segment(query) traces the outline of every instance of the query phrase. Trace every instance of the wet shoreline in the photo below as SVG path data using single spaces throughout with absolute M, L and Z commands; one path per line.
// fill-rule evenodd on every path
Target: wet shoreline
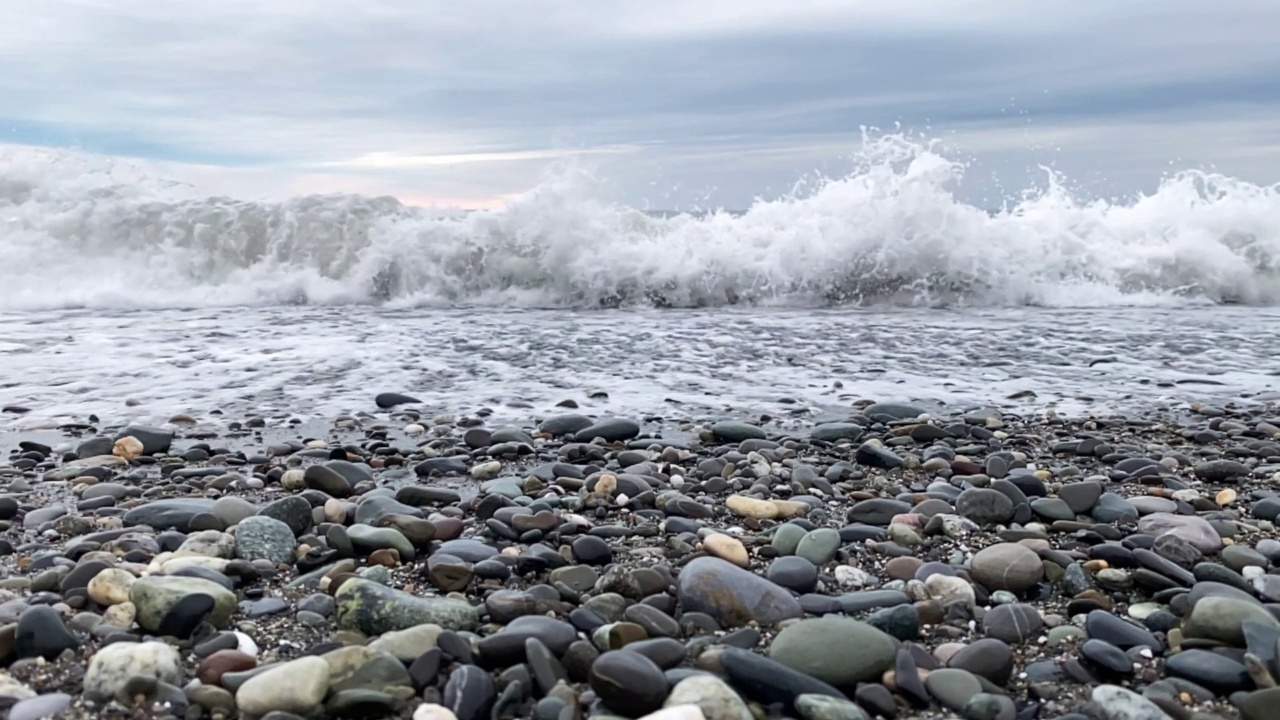
M 469 308 L 253 307 L 227 309 L 0 313 L 0 407 L 26 407 L 28 414 L 0 413 L 0 430 L 97 418 L 109 423 L 163 423 L 174 414 L 224 412 L 228 418 L 324 420 L 366 408 L 371 393 L 397 387 L 415 392 L 431 413 L 475 412 L 488 407 L 497 418 L 516 423 L 555 411 L 556 403 L 572 399 L 587 413 L 687 417 L 793 416 L 816 422 L 862 398 L 895 397 L 936 409 L 993 405 L 1012 413 L 1033 414 L 1051 406 L 1069 414 L 1136 412 L 1178 407 L 1190 401 L 1245 404 L 1280 400 L 1272 345 L 1280 312 L 1272 308 L 897 309 L 885 308 L 680 311 L 628 310 L 591 312 Z

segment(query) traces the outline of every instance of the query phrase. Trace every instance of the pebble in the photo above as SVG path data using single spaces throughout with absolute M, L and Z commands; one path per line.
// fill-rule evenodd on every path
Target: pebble
M 465 601 L 441 597 L 418 597 L 372 581 L 356 579 L 345 582 L 335 595 L 337 626 L 341 629 L 356 630 L 371 636 L 431 623 L 453 630 L 472 630 L 478 625 L 478 614 L 475 608 Z
M 71 706 L 73 700 L 72 696 L 65 693 L 56 692 L 20 700 L 9 709 L 8 720 L 44 720 L 57 717 Z
M 704 539 L 703 546 L 710 554 L 744 568 L 748 567 L 750 563 L 750 558 L 746 549 L 740 541 L 730 536 L 718 533 L 713 533 Z
M 725 626 L 734 627 L 753 622 L 768 626 L 789 618 L 799 617 L 802 613 L 799 602 L 787 591 L 764 578 L 718 558 L 704 557 L 692 561 L 681 570 L 678 579 L 678 597 L 686 612 L 690 611 L 706 613 Z
M 256 717 L 272 712 L 286 712 L 304 716 L 319 708 L 329 690 L 330 666 L 323 658 L 311 656 L 297 659 L 267 669 L 245 681 L 235 692 L 236 703 L 239 711 Z
M 764 500 L 737 495 L 732 495 L 725 499 L 725 506 L 731 511 L 739 516 L 759 520 L 766 520 L 778 517 L 780 509 L 774 504 Z
M 73 650 L 79 647 L 81 642 L 67 627 L 58 613 L 50 606 L 37 605 L 24 610 L 19 617 L 15 628 L 12 649 L 17 658 L 43 658 L 47 660 L 53 660 L 66 650 Z
M 684 679 L 674 685 L 665 703 L 667 709 L 691 706 L 697 707 L 706 720 L 753 720 L 753 716 L 747 705 L 735 690 L 723 680 L 713 675 L 696 675 Z
M 1043 563 L 1035 552 L 1020 544 L 1012 543 L 999 543 L 983 549 L 976 553 L 969 564 L 974 579 L 990 590 L 1008 590 L 1015 593 L 1024 592 L 1043 579 L 1044 574 Z
M 139 643 L 117 643 L 103 647 L 95 653 L 85 673 L 83 685 L 86 696 L 101 699 L 113 697 L 120 692 L 131 678 L 142 677 L 149 678 L 175 685 L 182 681 L 182 659 L 173 647 L 161 642 L 150 641 Z
M 1206 596 L 1195 603 L 1182 625 L 1183 635 L 1188 638 L 1203 638 L 1243 647 L 1245 643 L 1243 624 L 1248 620 L 1280 629 L 1280 621 L 1259 604 L 1233 597 L 1217 596 Z
M 968 704 L 972 698 L 982 692 L 982 686 L 979 680 L 969 672 L 960 669 L 950 668 L 942 668 L 929 673 L 925 680 L 925 686 L 931 696 L 938 700 L 942 705 L 956 711 L 963 710 Z
M 1030 605 L 1019 603 L 1013 603 L 993 608 L 987 612 L 982 621 L 982 627 L 985 634 L 1010 644 L 1019 644 L 1027 642 L 1037 636 L 1043 626 L 1043 621 L 1038 610 Z
M 669 693 L 669 686 L 660 668 L 641 653 L 622 651 L 613 651 L 602 654 L 592 663 L 590 671 L 590 685 L 609 709 L 625 715 L 640 716 L 661 708 Z
M 895 654 L 894 643 L 888 635 L 869 624 L 835 617 L 799 621 L 783 629 L 774 640 L 769 652 L 770 658 L 787 666 L 835 686 L 848 686 L 877 677 L 892 666 Z
M 0 470 L 0 519 L 9 530 L 0 585 L 0 650 L 14 671 L 0 680 L 19 720 L 47 708 L 79 709 L 77 696 L 139 699 L 176 717 L 367 718 L 410 715 L 427 720 L 625 715 L 694 720 L 751 720 L 768 715 L 827 720 L 906 716 L 1001 720 L 1086 713 L 1101 720 L 1145 720 L 1234 704 L 1249 720 L 1269 716 L 1276 677 L 1280 623 L 1264 603 L 1280 602 L 1280 543 L 1273 539 L 1280 503 L 1264 483 L 1276 444 L 1250 429 L 1276 420 L 1274 411 L 1228 407 L 1203 415 L 1152 412 L 1156 420 L 1024 418 L 993 411 L 934 415 L 896 402 L 850 408 L 847 419 L 806 429 L 798 415 L 701 422 L 553 414 L 536 426 L 493 421 L 511 408 L 435 417 L 408 403 L 336 419 L 331 428 L 252 417 L 234 429 L 221 417 L 135 435 L 145 453 L 118 434 L 20 446 Z

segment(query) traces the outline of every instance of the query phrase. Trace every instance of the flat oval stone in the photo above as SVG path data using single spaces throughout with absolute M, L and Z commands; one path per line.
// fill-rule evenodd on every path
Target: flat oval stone
M 661 669 L 651 660 L 642 654 L 623 650 L 604 653 L 592 663 L 589 678 L 590 685 L 608 708 L 625 716 L 641 716 L 659 709 L 665 701 L 669 691 L 668 683 Z
M 723 668 L 732 685 L 749 698 L 766 705 L 774 703 L 782 704 L 786 712 L 792 712 L 797 696 L 813 694 L 842 699 L 846 699 L 843 693 L 821 680 L 793 669 L 783 664 L 752 652 L 736 648 L 727 648 L 722 657 Z
M 998 685 L 1004 685 L 1012 675 L 1014 667 L 1014 658 L 1013 651 L 1007 643 L 997 638 L 984 638 L 975 641 L 955 653 L 946 664 L 950 667 L 962 669 L 979 676 L 984 677 Z
M 157 530 L 174 529 L 180 532 L 190 532 L 190 521 L 198 514 L 213 513 L 214 501 L 200 498 L 173 498 L 153 501 L 129 510 L 122 519 L 126 526 L 148 526 Z
M 972 674 L 963 670 L 951 668 L 944 668 L 930 672 L 925 681 L 925 686 L 929 693 L 943 705 L 953 710 L 962 710 L 968 703 L 971 698 L 983 691 L 982 683 Z
M 1023 592 L 1042 580 L 1044 576 L 1043 563 L 1036 553 L 1023 545 L 1015 543 L 1000 543 L 985 548 L 974 555 L 970 567 L 973 578 L 987 588 L 993 590 L 1008 590 L 1015 593 Z
M 637 437 L 640 431 L 640 425 L 633 420 L 620 418 L 603 418 L 580 430 L 575 434 L 575 438 L 578 442 L 589 443 L 598 437 L 608 442 L 614 442 L 630 440 Z
M 1010 498 L 997 490 L 985 488 L 971 488 L 962 492 L 955 502 L 955 509 L 957 514 L 980 525 L 989 525 L 1007 522 L 1014 515 L 1014 505 Z
M 1139 532 L 1157 537 L 1166 533 L 1173 533 L 1189 542 L 1203 553 L 1210 554 L 1218 552 L 1223 546 L 1222 538 L 1209 522 L 1203 518 L 1193 515 L 1176 515 L 1165 512 L 1159 512 L 1142 517 L 1138 525 Z
M 784 589 L 766 579 L 718 558 L 702 557 L 692 561 L 680 571 L 678 579 L 678 597 L 684 610 L 705 613 L 715 618 L 725 627 L 738 627 L 753 621 L 763 626 L 773 625 L 783 620 L 800 616 L 803 612 L 798 601 Z
M 816 585 L 818 577 L 818 570 L 812 563 L 802 557 L 794 556 L 783 556 L 775 559 L 769 566 L 765 574 L 768 580 L 780 586 L 797 592 L 804 593 L 812 591 Z
M 1103 641 L 1095 639 L 1089 639 L 1081 646 L 1081 653 L 1086 660 L 1104 671 L 1113 675 L 1132 675 L 1134 671 L 1133 663 L 1125 653 L 1117 647 Z
M 1038 610 L 1034 606 L 1018 603 L 1010 603 L 1005 605 L 998 605 L 986 613 L 982 621 L 983 630 L 988 636 L 996 638 L 1011 644 L 1020 644 L 1028 641 L 1042 628 L 1043 622 Z
M 1200 600 L 1193 607 L 1183 623 L 1183 632 L 1186 638 L 1203 638 L 1215 640 L 1242 648 L 1246 643 L 1242 626 L 1245 621 L 1256 622 L 1276 628 L 1280 628 L 1280 622 L 1270 612 L 1258 605 L 1229 597 L 1209 596 Z
M 747 440 L 758 439 L 765 439 L 767 436 L 763 428 L 740 421 L 726 420 L 713 423 L 710 428 L 712 434 L 717 440 L 727 443 L 737 443 Z
M 1217 693 L 1225 695 L 1252 687 L 1252 682 L 1244 665 L 1220 654 L 1204 650 L 1193 649 L 1180 652 L 1169 657 L 1164 668 L 1169 675 L 1189 680 Z
M 1086 616 L 1085 631 L 1090 638 L 1098 639 L 1124 650 L 1136 647 L 1147 647 L 1157 654 L 1163 653 L 1163 645 L 1156 637 L 1144 628 L 1134 624 L 1103 610 L 1093 610 Z
M 467 562 L 476 563 L 496 556 L 499 552 L 497 548 L 476 540 L 468 539 L 455 539 L 443 542 L 437 551 L 449 555 L 457 557 Z
M 835 617 L 826 617 L 816 619 L 804 620 L 788 626 L 777 635 L 769 649 L 769 658 L 836 687 L 852 687 L 861 682 L 877 678 L 894 664 L 895 650 L 893 640 L 885 633 L 866 623 Z

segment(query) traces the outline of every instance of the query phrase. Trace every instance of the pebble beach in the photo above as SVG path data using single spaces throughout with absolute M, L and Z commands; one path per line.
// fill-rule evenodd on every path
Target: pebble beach
M 5 6 L 0 53 L 16 71 L 0 81 L 0 443 L 0 720 L 1280 720 L 1280 127 L 1275 119 L 1280 3 L 972 3 L 771 2 L 571 3 L 52 2 Z
M 9 718 L 413 718 L 417 720 L 614 717 L 667 719 L 1164 720 L 1276 717 L 1280 647 L 1280 408 L 1272 404 L 1186 404 L 1132 414 L 1015 413 L 984 407 L 923 408 L 889 398 L 852 402 L 842 416 L 824 422 L 758 414 L 732 418 L 594 415 L 570 406 L 519 421 L 498 420 L 486 410 L 454 415 L 429 412 L 410 394 L 371 395 L 364 410 L 318 422 L 186 413 L 153 425 L 112 426 L 92 419 L 9 434 L 0 473 L 3 570 L 0 580 L 0 696 Z

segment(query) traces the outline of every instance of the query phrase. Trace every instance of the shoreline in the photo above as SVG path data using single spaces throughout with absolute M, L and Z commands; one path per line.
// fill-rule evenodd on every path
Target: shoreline
M 232 312 L 146 313 L 122 319 L 90 313 L 45 316 L 0 324 L 0 406 L 27 406 L 25 416 L 0 412 L 0 430 L 18 429 L 37 422 L 81 421 L 95 414 L 106 422 L 163 423 L 179 412 L 216 423 L 215 409 L 230 419 L 297 417 L 326 421 L 343 414 L 375 409 L 370 399 L 376 388 L 413 390 L 429 413 L 474 413 L 486 407 L 506 422 L 525 423 L 570 399 L 585 413 L 703 417 L 838 411 L 863 398 L 889 397 L 952 408 L 990 404 L 1015 413 L 1032 413 L 1051 405 L 1066 413 L 1136 413 L 1195 400 L 1248 404 L 1280 401 L 1280 380 L 1266 339 L 1280 312 L 1262 313 L 1164 311 L 1108 308 L 1091 311 L 1025 311 L 1007 308 L 947 314 L 908 310 L 826 314 L 788 310 L 727 314 L 718 311 L 586 315 L 570 312 L 416 311 L 391 315 L 329 308 L 267 307 Z M 307 328 L 307 342 L 294 338 L 298 326 Z
M 365 415 L 276 427 L 226 418 L 96 436 L 103 428 L 0 433 L 0 521 L 8 525 L 0 593 L 0 650 L 15 686 L 0 677 L 0 696 L 41 694 L 15 707 L 16 716 L 69 694 L 65 717 L 209 717 L 282 711 L 331 717 L 450 717 L 432 704 L 449 705 L 459 720 L 499 717 L 569 718 L 608 714 L 644 715 L 668 702 L 672 720 L 747 720 L 771 709 L 808 720 L 854 718 L 899 706 L 903 718 L 1074 718 L 1077 711 L 1112 720 L 1125 708 L 1229 718 L 1268 707 L 1278 693 L 1257 689 L 1280 675 L 1275 652 L 1258 656 L 1273 623 L 1280 634 L 1279 499 L 1269 500 L 1280 477 L 1280 407 L 1196 407 L 1089 418 L 1024 417 L 992 411 L 919 418 L 922 409 L 889 403 L 864 406 L 816 429 L 808 418 L 701 422 L 576 416 L 576 409 L 511 428 L 474 416 L 428 417 L 386 397 Z M 120 697 L 90 705 L 87 685 Z M 287 691 L 267 681 L 296 678 Z

